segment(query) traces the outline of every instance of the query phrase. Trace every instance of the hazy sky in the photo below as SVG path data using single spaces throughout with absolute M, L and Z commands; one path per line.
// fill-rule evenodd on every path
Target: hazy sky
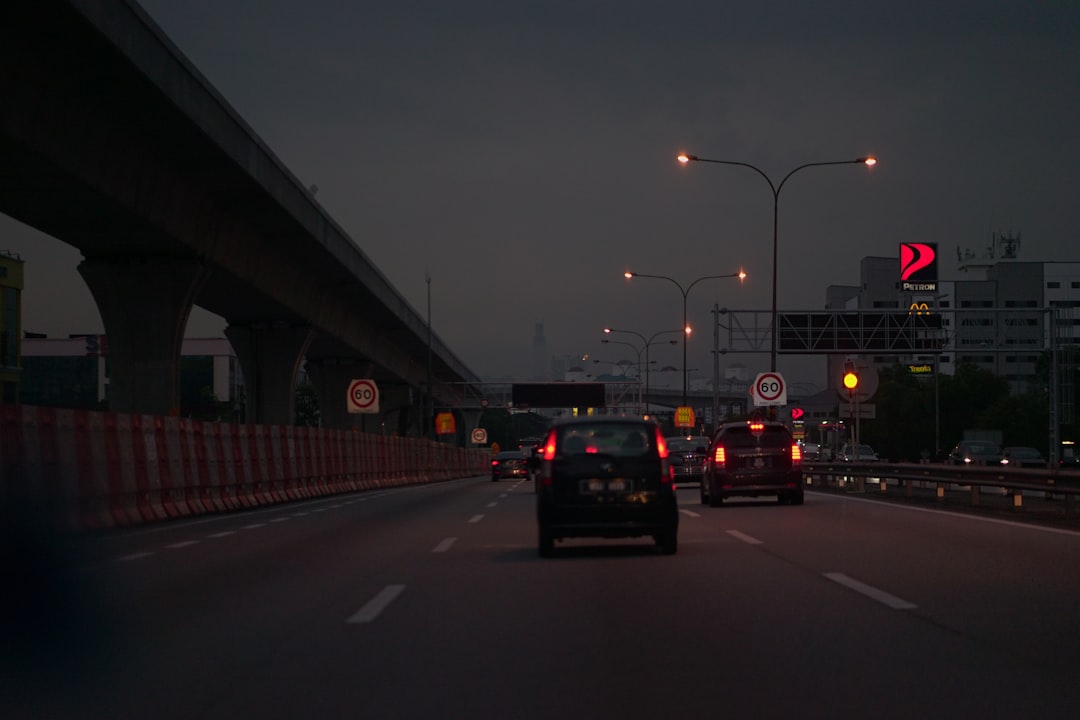
M 690 367 L 711 369 L 711 307 L 769 309 L 773 196 L 764 179 L 746 168 L 700 164 L 684 168 L 673 160 L 678 150 L 756 165 L 776 181 L 800 164 L 877 155 L 878 167 L 846 166 L 805 169 L 791 179 L 780 194 L 779 306 L 781 310 L 819 309 L 828 284 L 856 284 L 862 256 L 896 256 L 899 242 L 937 242 L 943 259 L 941 280 L 958 279 L 955 247 L 984 249 L 994 233 L 1021 232 L 1021 260 L 1079 260 L 1077 212 L 1080 177 L 1080 3 L 1058 2 L 872 2 L 514 1 L 144 0 L 143 7 L 304 185 L 317 185 L 319 202 L 421 314 L 426 306 L 425 273 L 431 274 L 434 331 L 478 374 L 526 376 L 535 323 L 543 322 L 550 352 L 615 360 L 629 356 L 628 347 L 600 345 L 605 324 L 650 334 L 681 325 L 682 295 L 668 281 L 623 279 L 626 268 L 682 281 L 746 269 L 748 280 L 704 280 L 690 293 Z M 0 217 L 0 249 L 15 249 L 27 263 L 24 328 L 56 335 L 103 329 L 90 296 L 74 268 L 80 256 L 63 244 Z M 188 334 L 219 334 L 222 321 L 196 312 Z M 767 370 L 768 356 L 728 356 L 725 360 Z M 653 358 L 678 366 L 681 350 L 654 347 Z

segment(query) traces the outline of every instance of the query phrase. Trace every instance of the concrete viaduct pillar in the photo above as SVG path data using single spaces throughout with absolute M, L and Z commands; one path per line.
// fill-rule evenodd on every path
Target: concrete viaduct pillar
M 194 300 L 208 275 L 208 269 L 199 261 L 164 257 L 121 256 L 85 260 L 77 267 L 94 297 L 103 321 L 108 343 L 108 358 L 110 370 L 109 409 L 116 412 L 166 415 L 179 413 L 179 361 L 184 332 Z
M 362 431 L 378 433 L 379 418 L 377 414 L 366 414 L 348 413 L 346 393 L 352 380 L 371 378 L 374 370 L 372 363 L 352 358 L 308 358 L 305 367 L 316 391 L 322 427 L 336 429 L 358 429 Z
M 401 436 L 410 436 L 417 437 L 422 435 L 417 405 L 420 401 L 419 394 L 414 392 L 413 388 L 405 385 L 398 385 L 385 388 L 380 387 L 380 417 L 389 432 L 393 432 Z
M 250 325 L 228 325 L 225 333 L 237 355 L 244 376 L 246 411 L 246 422 L 252 424 L 275 425 L 292 425 L 295 421 L 295 398 L 297 370 L 316 332 L 308 326 L 295 326 L 284 323 L 259 323 Z

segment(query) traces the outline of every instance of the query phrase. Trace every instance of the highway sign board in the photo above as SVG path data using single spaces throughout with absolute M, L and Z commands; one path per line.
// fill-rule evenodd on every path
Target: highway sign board
M 436 415 L 435 421 L 436 427 L 436 433 L 441 435 L 448 434 L 454 434 L 456 431 L 456 423 L 453 413 L 449 412 L 441 412 Z
M 758 374 L 750 390 L 755 406 L 787 405 L 787 391 L 786 384 L 781 374 L 777 372 L 767 372 Z
M 352 413 L 379 413 L 379 390 L 374 380 L 368 379 L 355 379 L 350 382 L 347 393 L 347 412 Z

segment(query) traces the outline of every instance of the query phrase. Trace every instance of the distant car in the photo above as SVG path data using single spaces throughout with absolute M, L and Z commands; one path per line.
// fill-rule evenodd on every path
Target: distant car
M 505 478 L 523 478 L 528 477 L 527 457 L 519 450 L 510 450 L 508 451 L 501 451 L 493 456 L 491 461 L 492 481 L 498 481 Z
M 949 462 L 955 465 L 979 465 L 998 464 L 1002 457 L 1002 449 L 998 444 L 988 441 L 960 441 L 952 450 L 949 455 Z
M 725 499 L 736 496 L 749 496 L 776 495 L 780 503 L 803 504 L 802 450 L 785 424 L 773 421 L 743 421 L 724 424 L 717 430 L 712 443 L 700 494 L 700 502 L 715 507 L 721 506 Z
M 879 461 L 879 457 L 872 447 L 866 444 L 846 444 L 841 447 L 839 458 L 841 462 L 863 463 L 868 462 L 875 462 Z
M 665 438 L 668 447 L 669 461 L 677 486 L 701 483 L 704 473 L 710 440 L 707 436 L 674 436 Z
M 655 422 L 630 417 L 592 416 L 559 421 L 551 427 L 543 444 L 538 477 L 537 514 L 539 556 L 552 556 L 556 540 L 579 537 L 617 538 L 651 536 L 664 555 L 677 552 L 678 508 L 665 440 Z
M 1010 467 L 1031 468 L 1045 468 L 1048 462 L 1036 448 L 1023 446 L 1011 446 L 1004 448 L 1000 462 L 1002 465 L 1006 465 Z
M 808 442 L 801 443 L 804 462 L 805 461 L 814 461 L 822 459 L 821 447 L 818 443 Z

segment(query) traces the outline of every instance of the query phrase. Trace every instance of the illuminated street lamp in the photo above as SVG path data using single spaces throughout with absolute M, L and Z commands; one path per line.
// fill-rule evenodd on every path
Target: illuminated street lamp
M 630 330 L 617 329 L 609 327 L 604 327 L 604 333 L 608 334 L 617 333 L 630 334 L 640 338 L 643 344 L 642 349 L 645 353 L 645 415 L 648 415 L 649 379 L 650 362 L 649 357 L 649 347 L 654 344 L 657 337 L 667 334 L 680 334 L 684 332 L 683 330 L 673 330 L 659 331 L 655 333 L 647 339 L 640 333 Z M 670 339 L 669 343 L 673 345 L 678 342 Z M 604 343 L 609 342 L 607 338 L 600 341 Z M 632 346 L 636 348 L 636 346 L 630 343 L 624 343 Z
M 675 285 L 679 290 L 683 298 L 683 388 L 682 405 L 686 406 L 688 402 L 687 342 L 692 330 L 688 323 L 687 314 L 687 298 L 690 291 L 697 283 L 705 280 L 737 277 L 741 282 L 748 276 L 743 270 L 733 273 L 700 277 L 696 279 L 684 288 L 679 282 L 668 276 L 638 273 L 629 270 L 623 273 L 628 280 L 637 277 L 667 280 Z
M 765 179 L 773 193 L 774 203 L 773 223 L 771 320 L 772 328 L 770 370 L 776 372 L 777 340 L 778 336 L 777 327 L 777 246 L 778 204 L 780 192 L 788 179 L 797 172 L 806 168 L 836 165 L 862 164 L 870 168 L 878 163 L 874 156 L 861 157 L 851 160 L 809 163 L 796 167 L 785 175 L 779 184 L 775 184 L 765 172 L 749 163 L 706 158 L 681 152 L 676 158 L 683 166 L 693 162 L 702 162 L 742 166 L 755 171 Z

